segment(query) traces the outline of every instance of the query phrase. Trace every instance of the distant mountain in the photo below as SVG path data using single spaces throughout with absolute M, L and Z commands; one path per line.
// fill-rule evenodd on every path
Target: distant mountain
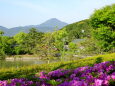
M 20 27 L 8 28 L 10 29 L 0 26 L 0 30 L 3 30 L 5 33 L 5 35 L 10 36 L 12 36 L 18 33 L 19 32 L 26 32 L 27 33 L 28 32 L 30 28 L 34 28 L 38 29 L 38 31 L 46 32 L 50 32 L 54 31 L 55 28 L 58 30 L 62 28 L 67 25 L 68 25 L 68 24 L 59 20 L 55 18 L 51 18 L 53 19 L 50 19 L 43 23 L 39 25 L 31 25 Z
M 41 31 L 46 32 L 50 32 L 54 30 L 55 29 L 59 30 L 60 29 L 67 25 L 68 25 L 68 24 L 59 20 L 55 18 L 51 18 L 53 19 L 48 20 L 45 22 L 37 26 L 37 28 L 42 28 Z
M 7 33 L 8 35 L 9 29 L 8 28 L 1 26 L 0 25 L 0 30 L 4 31 L 6 35 Z
M 1 26 L 0 25 L 0 30 L 7 30 L 8 28 Z
M 39 27 L 56 27 L 57 25 L 58 28 L 62 28 L 62 27 L 67 25 L 67 23 L 61 21 L 55 18 L 51 18 L 53 19 L 48 20 L 45 22 L 39 25 Z

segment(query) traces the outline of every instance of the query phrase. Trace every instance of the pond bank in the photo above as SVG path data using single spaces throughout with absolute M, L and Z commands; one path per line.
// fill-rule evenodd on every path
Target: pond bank
M 21 58 L 17 57 L 16 58 L 14 57 L 8 57 L 7 56 L 6 61 L 20 61 L 18 60 L 27 61 L 36 60 L 40 60 L 39 57 L 19 57 Z

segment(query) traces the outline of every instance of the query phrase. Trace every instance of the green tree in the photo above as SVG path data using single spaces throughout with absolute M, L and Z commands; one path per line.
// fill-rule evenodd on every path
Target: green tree
M 5 58 L 5 53 L 2 48 L 2 35 L 5 33 L 2 31 L 0 31 L 0 60 L 4 60 Z
M 95 11 L 93 15 L 91 15 L 90 20 L 91 24 L 93 28 L 93 33 L 92 35 L 96 42 L 98 46 L 102 49 L 104 50 L 102 51 L 108 51 L 115 48 L 115 4 L 108 6 L 106 6 L 100 9 Z
M 25 38 L 24 41 L 25 50 L 30 54 L 33 54 L 34 52 L 35 47 L 36 49 L 37 44 L 39 44 L 40 43 L 43 36 L 43 33 L 38 31 L 36 30 L 38 29 L 32 28 L 29 30 L 29 32 Z
M 0 49 L 1 49 L 6 53 L 4 54 L 10 55 L 14 53 L 14 49 L 15 43 L 14 39 L 12 37 L 2 36 L 0 40 Z
M 54 44 L 56 48 L 60 51 L 63 51 L 63 49 L 65 42 L 67 42 L 68 41 L 67 36 L 66 28 L 62 29 L 58 31 L 55 31 L 53 34 Z
M 86 19 L 72 24 L 70 24 L 66 26 L 61 30 L 64 30 L 64 28 L 67 34 L 68 40 L 70 42 L 74 40 L 75 39 L 81 39 L 85 37 L 88 37 L 89 38 L 91 34 L 90 32 L 91 32 L 92 27 L 91 27 L 89 19 Z
M 4 33 L 4 32 L 0 30 L 0 35 L 1 37 Z
M 23 43 L 24 40 L 27 35 L 27 33 L 21 32 L 17 33 L 15 36 L 14 34 L 14 39 L 17 43 L 21 44 L 19 43 Z
M 6 56 L 4 51 L 1 49 L 0 50 L 0 60 L 4 60 Z
M 37 44 L 36 48 L 35 49 L 36 54 L 40 55 L 38 56 L 41 57 L 40 59 L 49 61 L 55 58 L 54 57 L 54 56 L 56 52 L 54 43 L 53 34 L 51 33 L 45 33 L 43 36 L 41 43 Z
M 13 37 L 16 42 L 15 51 L 16 54 L 25 54 L 26 52 L 24 42 L 25 44 L 25 38 L 27 37 L 27 33 L 21 32 L 18 33 Z
M 77 44 L 76 44 L 72 42 L 70 42 L 69 45 L 69 50 L 74 53 L 75 53 L 75 52 L 77 49 Z
M 102 49 L 100 48 L 96 45 L 94 40 L 90 38 L 88 39 L 84 39 L 86 40 L 82 41 L 77 44 L 78 46 L 78 48 L 77 53 L 82 55 L 86 55 L 87 56 L 88 55 L 89 57 L 89 55 L 102 54 Z
M 14 53 L 13 50 L 14 52 L 14 41 L 12 37 L 3 36 L 4 32 L 2 31 L 0 31 L 0 59 L 5 59 L 5 57 L 6 55 L 10 55 Z

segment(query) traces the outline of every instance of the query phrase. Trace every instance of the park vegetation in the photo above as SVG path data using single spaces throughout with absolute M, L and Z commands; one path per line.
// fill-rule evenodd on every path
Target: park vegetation
M 113 5 L 106 6 L 100 9 L 94 11 L 94 12 L 90 17 L 89 19 L 84 20 L 68 25 L 57 31 L 56 29 L 52 32 L 43 33 L 34 28 L 31 28 L 28 33 L 20 32 L 12 37 L 4 36 L 4 32 L 0 30 L 0 60 L 5 60 L 6 56 L 25 55 L 37 55 L 39 59 L 43 60 L 47 60 L 48 62 L 49 63 L 49 60 L 59 60 L 60 62 L 53 63 L 48 64 L 34 65 L 18 68 L 19 69 L 13 68 L 6 69 L 4 68 L 0 69 L 0 80 L 8 80 L 6 81 L 0 81 L 0 85 L 3 84 L 3 86 L 7 85 L 8 86 L 12 86 L 10 85 L 15 84 L 14 86 L 18 85 L 18 86 L 27 84 L 27 86 L 38 86 L 36 85 L 45 86 L 114 86 L 115 84 L 115 4 L 111 4 Z M 93 57 L 82 58 L 82 56 L 84 57 L 89 56 L 93 56 Z M 42 72 L 40 71 L 45 71 L 46 73 Z M 41 72 L 39 76 L 38 72 Z M 95 55 L 100 55 L 98 56 L 94 56 Z M 69 60 L 70 61 L 65 61 L 65 60 Z M 106 55 L 101 55 L 104 54 Z M 24 82 L 26 83 L 21 83 Z
M 36 54 L 43 59 L 53 59 L 53 57 L 57 56 L 61 56 L 68 55 L 65 53 L 82 54 L 90 55 L 95 54 L 102 54 L 106 52 L 114 52 L 115 50 L 115 40 L 114 42 L 115 36 L 115 13 L 114 15 L 115 4 L 113 4 L 113 5 L 105 7 L 95 11 L 91 16 L 90 19 L 83 20 L 79 22 L 74 23 L 66 26 L 58 31 L 50 32 L 45 33 L 37 31 L 35 28 L 31 28 L 29 31 L 29 33 L 20 32 L 12 37 L 8 37 L 3 35 L 5 33 L 2 31 L 0 31 L 0 59 L 5 59 L 5 55 L 22 55 L 27 54 L 31 55 Z M 74 40 L 78 40 L 76 39 L 84 39 L 84 41 L 77 42 L 73 42 Z M 80 47 L 83 47 L 83 49 L 80 49 Z
M 0 59 L 5 59 L 5 56 L 18 55 L 25 55 L 23 54 L 35 55 L 35 54 L 39 56 L 41 60 L 42 59 L 47 59 L 45 60 L 51 59 L 55 59 L 55 57 L 64 57 L 64 56 L 68 57 L 72 57 L 73 54 L 74 55 L 78 54 L 83 55 L 90 55 L 103 54 L 109 52 L 115 52 L 115 40 L 114 42 L 115 36 L 115 13 L 114 15 L 115 9 L 115 4 L 112 4 L 114 5 L 104 7 L 98 10 L 94 10 L 96 11 L 91 15 L 89 19 L 83 20 L 79 22 L 74 23 L 66 26 L 58 31 L 55 28 L 54 32 L 48 32 L 46 33 L 40 32 L 36 29 L 35 28 L 31 28 L 28 33 L 20 32 L 12 37 L 4 36 L 3 34 L 5 33 L 2 31 L 0 31 Z M 78 40 L 79 39 L 83 39 L 82 41 L 74 42 L 74 40 Z M 68 52 L 69 54 L 69 55 L 67 54 Z M 70 55 L 71 53 L 72 55 Z

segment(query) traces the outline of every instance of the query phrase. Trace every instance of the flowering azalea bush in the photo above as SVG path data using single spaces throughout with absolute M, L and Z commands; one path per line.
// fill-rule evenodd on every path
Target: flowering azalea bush
M 50 73 L 40 72 L 40 74 L 37 73 L 32 79 L 23 79 L 25 78 L 18 79 L 12 79 L 8 80 L 0 81 L 0 86 L 115 86 L 115 61 L 107 61 L 109 62 L 104 62 L 97 64 L 96 64 L 92 67 L 88 66 L 76 68 L 77 69 L 59 69 L 54 71 L 48 72 Z

